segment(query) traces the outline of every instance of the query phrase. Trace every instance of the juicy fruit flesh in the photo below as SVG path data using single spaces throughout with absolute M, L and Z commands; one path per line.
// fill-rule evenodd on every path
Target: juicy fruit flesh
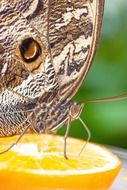
M 70 138 L 68 138 L 67 149 L 69 160 L 66 160 L 63 155 L 64 141 L 62 137 L 47 135 L 25 135 L 17 146 L 7 153 L 0 156 L 0 189 L 3 190 L 53 190 L 85 190 L 108 190 L 118 173 L 120 169 L 120 160 L 109 151 L 103 147 L 90 143 L 88 143 L 85 149 L 80 157 L 78 155 L 84 143 L 83 141 Z M 16 142 L 16 137 L 7 138 L 0 138 L 0 151 L 5 150 L 12 143 Z
M 106 171 L 113 168 L 118 161 L 118 165 L 120 164 L 117 158 L 112 156 L 112 154 L 105 149 L 89 143 L 86 147 L 81 156 L 77 156 L 79 152 L 84 143 L 83 141 L 77 140 L 70 138 L 68 139 L 67 150 L 69 160 L 66 160 L 63 155 L 64 141 L 62 137 L 46 135 L 37 136 L 35 135 L 25 135 L 25 137 L 10 151 L 0 156 L 0 170 L 4 170 L 7 168 L 11 171 L 15 170 L 29 172 L 38 173 L 42 174 L 49 171 L 55 174 L 66 171 L 64 172 L 67 174 L 72 172 L 73 176 L 75 173 L 92 173 L 99 172 L 102 170 Z M 11 137 L 6 140 L 0 138 L 0 144 L 4 144 L 0 149 L 4 149 L 8 147 L 10 143 L 15 142 L 15 137 Z

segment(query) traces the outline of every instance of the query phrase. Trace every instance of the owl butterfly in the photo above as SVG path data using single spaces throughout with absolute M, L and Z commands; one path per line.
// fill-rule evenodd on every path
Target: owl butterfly
M 37 133 L 45 133 L 55 131 L 67 123 L 67 127 L 71 121 L 78 118 L 82 110 L 83 106 L 82 104 L 73 103 L 71 100 L 74 95 L 77 91 L 82 83 L 90 67 L 93 58 L 100 33 L 103 13 L 104 0 L 23 0 L 1 0 L 0 3 L 0 82 L 0 137 L 20 134 L 19 138 L 16 143 L 17 143 L 26 131 L 33 130 Z M 9 150 L 14 144 L 7 149 Z

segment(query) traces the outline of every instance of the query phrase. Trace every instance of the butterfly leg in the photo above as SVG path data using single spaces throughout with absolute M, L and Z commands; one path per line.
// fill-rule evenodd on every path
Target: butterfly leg
M 78 156 L 80 156 L 83 151 L 85 148 L 87 144 L 90 140 L 91 136 L 91 133 L 89 129 L 81 118 L 80 117 L 78 118 L 79 120 L 82 124 L 84 128 L 87 133 L 87 137 L 88 136 L 86 141 L 83 146 Z
M 70 125 L 71 119 L 69 115 L 69 118 L 67 122 L 67 126 L 65 135 L 64 136 L 64 155 L 65 159 L 67 159 L 68 161 L 67 150 L 67 139 L 70 129 Z
M 12 149 L 21 139 L 23 136 L 27 131 L 30 127 L 30 125 L 28 125 L 25 129 L 20 135 L 17 139 L 15 143 L 11 144 L 7 149 L 1 152 L 0 151 L 0 155 L 5 153 Z
M 19 136 L 16 141 L 16 142 L 12 144 L 5 150 L 1 152 L 0 151 L 0 155 L 5 153 L 9 151 L 11 149 L 20 141 L 23 136 L 31 126 L 31 122 L 23 131 Z M 27 120 L 31 117 L 32 113 L 28 116 L 28 118 L 23 122 L 27 122 L 25 121 Z M 23 125 L 23 124 L 24 123 L 20 124 Z

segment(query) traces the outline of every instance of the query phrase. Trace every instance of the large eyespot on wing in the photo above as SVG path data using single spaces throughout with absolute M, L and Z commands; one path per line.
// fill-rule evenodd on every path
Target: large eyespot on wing
M 0 4 L 0 47 L 0 79 L 3 86 L 10 87 L 14 88 L 14 87 L 19 85 L 30 76 L 30 72 L 42 73 L 41 70 L 42 68 L 44 71 L 43 64 L 47 55 L 47 51 L 46 48 L 47 44 L 45 38 L 41 35 L 39 36 L 38 32 L 34 29 L 22 15 L 18 14 L 14 7 L 13 7 L 10 1 L 8 4 L 8 1 L 2 0 Z
M 62 0 L 56 1 L 58 0 L 51 0 L 49 6 L 50 4 L 49 11 L 49 40 L 52 54 L 53 58 L 53 62 L 54 68 L 58 77 L 60 85 L 60 98 L 71 98 L 76 92 L 80 86 L 88 71 L 90 67 L 93 58 L 100 33 L 101 26 L 103 13 L 104 0 L 68 0 L 64 1 Z
M 2 62 L 0 62 L 0 77 L 1 81 L 3 81 L 1 86 L 5 86 L 5 88 L 13 89 L 17 91 L 21 94 L 25 96 L 33 96 L 46 93 L 55 89 L 58 88 L 55 72 L 51 61 L 51 57 L 48 48 L 48 43 L 46 37 L 39 33 L 37 30 L 20 12 L 15 5 L 17 5 L 19 3 L 13 4 L 12 1 L 7 1 L 3 0 L 0 4 L 0 43 L 2 46 L 1 50 L 2 56 Z M 3 49 L 5 50 L 3 54 Z
M 76 93 L 87 73 L 89 69 L 95 52 L 96 46 L 100 32 L 101 24 L 102 20 L 104 0 L 59 0 L 45 0 L 47 1 L 39 0 L 28 1 L 26 0 L 12 0 L 8 3 L 12 3 L 17 11 L 21 13 L 24 17 L 28 19 L 30 24 L 34 26 L 38 31 L 46 36 L 48 40 L 51 47 L 51 51 L 53 60 L 53 66 L 55 70 L 57 77 L 59 81 L 60 88 L 59 92 L 61 97 L 65 98 L 70 97 Z M 32 4 L 35 4 L 34 9 Z
M 28 71 L 34 74 L 35 73 L 39 73 L 40 71 L 41 73 L 40 68 L 44 66 L 43 64 L 45 61 L 47 54 L 48 54 L 47 51 L 45 44 L 43 44 L 43 43 L 38 37 L 30 35 L 22 35 L 22 36 L 19 40 L 16 46 L 15 47 L 15 59 L 16 59 L 18 63 L 19 60 L 21 64 L 23 64 Z

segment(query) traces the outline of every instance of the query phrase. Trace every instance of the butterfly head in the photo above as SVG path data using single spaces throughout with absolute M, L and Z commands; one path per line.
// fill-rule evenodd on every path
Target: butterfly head
M 75 103 L 71 105 L 70 110 L 70 114 L 71 120 L 73 120 L 78 119 L 83 109 L 84 105 L 82 104 Z

